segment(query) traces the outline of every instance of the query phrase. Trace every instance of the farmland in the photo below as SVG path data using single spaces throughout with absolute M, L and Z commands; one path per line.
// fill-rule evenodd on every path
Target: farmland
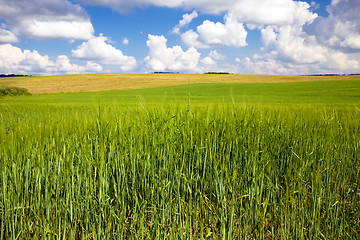
M 105 75 L 35 77 L 5 79 L 0 83 L 29 89 L 34 95 L 28 96 L 0 98 L 0 239 L 56 238 L 71 239 L 270 239 L 357 239 L 360 234 L 360 153 L 360 76 L 343 76 L 321 77 L 159 74 L 137 75 Z
M 127 74 L 103 73 L 101 74 L 65 75 L 49 76 L 0 78 L 0 86 L 4 85 L 9 86 L 20 87 L 28 89 L 31 93 L 35 94 L 67 92 L 94 92 L 116 90 L 143 89 L 193 84 L 210 83 L 280 83 L 299 82 L 340 81 L 359 80 L 359 75 L 321 76 L 278 76 L 250 75 L 216 74 Z

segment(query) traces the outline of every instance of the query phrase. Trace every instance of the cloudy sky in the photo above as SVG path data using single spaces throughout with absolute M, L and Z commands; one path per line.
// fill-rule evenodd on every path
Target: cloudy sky
M 0 0 L 0 73 L 8 73 L 40 75 L 107 72 L 148 72 L 161 71 L 201 73 L 211 71 L 223 71 L 242 74 L 311 74 L 334 73 L 360 73 L 360 0 L 321 0 L 317 1 L 267 0 L 96 0 Z

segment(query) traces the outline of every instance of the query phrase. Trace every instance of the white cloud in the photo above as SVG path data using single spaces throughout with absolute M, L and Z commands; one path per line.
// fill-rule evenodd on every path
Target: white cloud
M 320 17 L 313 22 L 310 26 L 305 26 L 305 30 L 309 35 L 314 35 L 319 42 L 324 45 L 331 48 L 335 49 L 339 49 L 343 51 L 350 52 L 360 52 L 360 23 L 359 18 L 360 6 L 360 2 L 357 0 L 345 0 L 337 1 L 333 0 L 331 4 L 327 8 L 328 13 L 329 11 L 329 16 L 325 18 L 324 17 Z
M 198 32 L 200 40 L 201 41 L 209 45 L 221 45 L 238 47 L 242 47 L 247 45 L 246 40 L 247 33 L 242 23 L 237 22 L 234 18 L 225 17 L 225 25 L 219 22 L 215 23 L 207 20 L 203 22 L 203 24 L 197 27 Z
M 26 50 L 22 51 L 21 49 L 10 44 L 2 44 L 0 47 L 0 72 L 7 73 L 15 73 L 24 74 L 44 72 L 53 72 L 55 69 L 55 63 L 50 61 L 47 55 L 43 56 L 39 54 L 36 50 L 32 51 Z
M 167 48 L 167 40 L 164 36 L 160 36 L 148 35 L 147 47 L 149 47 L 149 51 L 148 55 L 145 59 L 146 66 L 154 71 L 163 71 L 167 70 L 174 71 L 185 71 L 196 72 L 199 70 L 198 65 L 200 58 L 200 53 L 196 49 L 192 47 L 185 51 L 179 46 L 175 46 L 171 48 Z
M 181 38 L 185 45 L 193 47 L 198 48 L 209 48 L 210 46 L 204 43 L 199 41 L 199 34 L 195 32 L 191 29 L 187 31 L 186 32 L 181 34 Z
M 178 26 L 181 28 L 191 23 L 193 19 L 198 17 L 198 13 L 194 10 L 191 14 L 185 14 L 183 15 L 183 19 L 179 22 Z
M 16 35 L 12 33 L 12 32 L 5 29 L 1 29 L 0 27 L 0 44 L 1 42 L 4 43 L 15 43 L 19 41 Z
M 311 23 L 318 15 L 309 11 L 310 5 L 305 2 L 301 2 L 289 0 L 243 0 L 222 2 L 224 1 L 207 1 L 206 6 L 213 5 L 218 7 L 221 2 L 223 6 L 227 6 L 225 10 L 228 12 L 224 18 L 224 23 L 219 22 L 215 23 L 211 21 L 207 20 L 197 27 L 197 32 L 191 29 L 181 34 L 182 41 L 188 46 L 200 48 L 209 48 L 213 46 L 242 47 L 247 46 L 246 37 L 247 39 L 247 32 L 244 27 L 245 22 L 250 29 L 260 28 L 264 25 L 289 26 L 289 25 L 301 27 L 306 23 Z M 270 43 L 271 39 L 276 36 L 271 31 L 263 32 L 263 39 L 266 45 Z M 199 1 L 189 2 L 185 1 L 183 5 L 187 6 L 194 5 L 201 9 L 201 6 L 196 4 L 205 1 Z M 175 27 L 174 32 L 180 33 L 180 27 Z
M 103 67 L 93 62 L 87 62 L 86 66 L 80 66 L 76 64 L 71 64 L 67 56 L 63 55 L 58 56 L 56 62 L 51 61 L 47 55 L 43 55 L 39 54 L 36 50 L 31 51 L 29 50 L 23 50 L 10 44 L 2 44 L 0 47 L 0 72 L 5 73 L 25 74 L 36 75 L 63 74 L 84 73 L 101 72 Z
M 217 66 L 217 62 L 210 57 L 208 57 L 210 56 L 206 57 L 202 59 L 201 58 L 201 63 L 208 67 L 215 67 Z
M 201 58 L 201 55 L 194 47 L 190 47 L 186 52 L 179 46 L 167 47 L 167 40 L 164 36 L 160 36 L 148 35 L 147 47 L 149 47 L 149 51 L 148 56 L 144 59 L 147 66 L 149 68 L 153 71 L 164 71 L 199 72 L 198 73 L 211 71 L 213 72 L 220 71 L 228 71 L 223 69 L 219 68 L 217 60 L 224 60 L 226 57 L 219 53 L 215 50 L 210 51 L 208 56 Z
M 179 23 L 173 28 L 173 32 L 177 34 L 180 34 L 180 29 L 187 25 L 191 23 L 194 18 L 198 17 L 198 13 L 194 10 L 191 14 L 185 14 L 183 15 L 183 19 L 179 21 Z
M 307 35 L 298 27 L 289 26 L 285 26 L 278 29 L 276 35 L 276 39 L 273 39 L 272 44 L 273 50 L 277 51 L 279 57 L 285 60 L 297 63 L 308 64 L 320 63 L 326 61 L 327 56 L 327 49 L 317 43 L 315 38 Z
M 6 22 L 11 27 L 10 31 L 17 36 L 23 36 L 32 38 L 49 39 L 63 38 L 78 39 L 88 39 L 93 36 L 94 30 L 92 25 L 85 11 L 81 7 L 66 0 L 54 0 L 50 1 L 46 0 L 34 0 L 30 1 L 20 0 L 0 0 L 0 15 Z
M 216 45 L 220 46 L 243 47 L 247 45 L 246 41 L 247 33 L 245 29 L 243 24 L 239 22 L 231 16 L 227 15 L 225 18 L 225 24 L 219 22 L 215 23 L 206 19 L 201 25 L 197 27 L 197 32 L 190 30 L 182 34 L 182 39 L 185 44 L 189 46 L 206 48 L 207 47 Z
M 302 1 L 284 0 L 241 0 L 236 3 L 233 8 L 229 9 L 230 14 L 235 17 L 236 17 L 238 21 L 249 23 L 257 24 L 274 25 L 285 25 L 294 24 L 301 25 L 312 22 L 318 15 L 309 11 L 310 5 L 307 3 Z
M 265 46 L 267 46 L 271 43 L 275 42 L 276 40 L 277 35 L 274 30 L 274 27 L 272 26 L 267 26 L 267 27 L 261 30 L 261 32 L 262 40 Z
M 58 72 L 63 72 L 69 74 L 74 74 L 88 72 L 100 72 L 103 70 L 101 65 L 98 64 L 90 61 L 87 61 L 86 66 L 80 66 L 76 64 L 71 64 L 69 58 L 65 55 L 61 55 L 57 57 L 56 65 L 57 67 L 56 68 Z
M 285 64 L 280 61 L 271 58 L 267 59 L 254 59 L 254 60 L 248 57 L 247 57 L 242 60 L 241 59 L 237 59 L 237 61 L 240 65 L 237 70 L 237 72 L 244 74 L 260 74 L 281 75 L 290 75 L 297 74 L 297 72 L 295 68 L 290 64 Z
M 254 60 L 243 62 L 247 69 L 260 73 L 263 67 L 263 73 L 280 74 L 299 74 L 322 73 L 332 72 L 339 73 L 351 73 L 358 70 L 360 66 L 358 61 L 341 52 L 322 45 L 316 40 L 315 36 L 308 35 L 302 30 L 301 26 L 288 25 L 279 27 L 273 26 L 268 26 L 261 30 L 262 37 L 265 47 L 265 53 L 261 56 L 254 57 Z M 269 71 L 274 67 L 273 72 Z
M 342 49 L 346 48 L 351 51 L 359 51 L 360 49 L 359 38 L 360 40 L 360 24 L 355 21 L 344 21 L 340 19 L 336 19 L 335 17 L 330 15 L 329 18 L 321 18 L 312 25 L 306 28 L 307 33 L 316 37 L 319 42 L 326 46 L 336 49 Z
M 77 58 L 89 60 L 95 60 L 100 62 L 100 63 L 112 65 L 120 65 L 121 71 L 130 71 L 134 69 L 137 65 L 136 60 L 134 57 L 124 55 L 121 50 L 117 49 L 111 45 L 107 43 L 108 38 L 102 35 L 98 37 L 94 37 L 86 42 L 84 42 L 79 46 L 78 46 L 76 50 L 72 50 L 72 56 Z
M 194 9 L 203 13 L 218 14 L 229 12 L 238 17 L 238 21 L 243 22 L 263 24 L 291 24 L 295 22 L 311 22 L 317 15 L 312 13 L 309 11 L 310 5 L 304 1 L 282 0 L 212 0 L 170 0 L 166 1 L 160 0 L 135 0 L 131 1 L 125 0 L 82 0 L 83 3 L 93 5 L 103 5 L 108 6 L 120 12 L 125 12 L 135 7 L 143 7 L 151 5 L 156 6 L 173 8 L 177 7 L 181 7 L 185 9 Z
M 129 44 L 129 40 L 125 37 L 125 39 L 124 37 L 122 42 L 124 45 L 128 45 Z
M 31 23 L 27 23 L 28 27 L 27 28 L 23 27 L 23 32 L 21 33 L 25 35 L 42 39 L 57 39 L 61 38 L 76 39 L 90 39 L 93 35 L 94 31 L 92 25 L 89 21 L 58 21 L 41 21 L 35 20 Z
M 87 61 L 86 63 L 85 70 L 88 72 L 101 72 L 103 71 L 103 67 L 99 64 L 91 61 Z
M 340 43 L 340 46 L 343 47 L 349 47 L 353 49 L 360 49 L 360 35 L 358 34 L 350 34 L 345 40 Z
M 209 55 L 206 57 L 200 60 L 201 65 L 200 66 L 200 72 L 220 72 L 224 70 L 220 69 L 219 69 L 218 63 L 217 60 L 222 60 L 223 58 L 224 57 L 215 50 L 212 51 L 210 51 Z
M 209 54 L 209 57 L 213 58 L 211 59 L 220 60 L 224 60 L 226 57 L 223 55 L 219 53 L 215 50 L 211 50 Z

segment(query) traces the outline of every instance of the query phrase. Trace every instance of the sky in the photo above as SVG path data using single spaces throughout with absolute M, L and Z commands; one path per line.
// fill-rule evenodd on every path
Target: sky
M 0 0 L 0 73 L 7 74 L 45 75 L 114 72 L 146 73 L 157 72 L 183 72 L 187 73 L 226 72 L 241 74 L 274 74 L 278 75 L 339 74 L 360 73 L 360 0 L 334 0 L 304 1 L 280 0 L 109 0 Z

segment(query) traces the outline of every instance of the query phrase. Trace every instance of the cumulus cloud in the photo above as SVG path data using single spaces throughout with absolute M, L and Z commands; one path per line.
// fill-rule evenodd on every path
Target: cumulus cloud
M 360 23 L 359 18 L 360 6 L 360 2 L 356 0 L 333 0 L 331 4 L 327 8 L 328 13 L 329 11 L 329 16 L 325 18 L 324 17 L 320 17 L 314 21 L 311 25 L 303 27 L 308 34 L 315 36 L 318 41 L 322 44 L 331 48 L 338 49 L 349 52 L 360 52 Z
M 295 63 L 312 64 L 326 61 L 327 49 L 324 47 L 318 44 L 314 37 L 306 35 L 299 27 L 291 26 L 285 26 L 278 28 L 273 28 L 272 30 L 268 26 L 262 33 L 265 44 L 269 46 L 271 50 L 275 51 L 278 55 L 278 57 L 286 61 L 294 62 Z
M 197 27 L 198 32 L 200 41 L 204 42 L 205 44 L 212 45 L 221 45 L 238 47 L 242 47 L 247 45 L 246 40 L 247 33 L 242 23 L 237 22 L 234 18 L 227 16 L 225 19 L 225 25 L 219 22 L 215 23 L 207 20 L 203 22 L 203 24 Z
M 255 56 L 252 58 L 247 57 L 244 59 L 238 59 L 237 64 L 237 72 L 243 73 L 256 74 L 288 75 L 307 74 L 311 74 L 346 73 L 350 73 L 355 70 L 359 69 L 360 66 L 358 61 L 349 58 L 346 54 L 339 52 L 335 52 L 333 53 L 328 53 L 329 59 L 326 60 L 317 64 L 302 64 L 287 62 L 272 56 L 265 55 L 261 56 Z
M 183 19 L 180 21 L 178 25 L 180 28 L 185 26 L 191 23 L 193 19 L 198 17 L 198 13 L 194 10 L 191 14 L 185 14 L 183 15 Z
M 223 55 L 219 53 L 215 50 L 211 50 L 209 54 L 209 57 L 213 58 L 211 59 L 220 60 L 224 60 L 226 57 Z
M 350 73 L 356 71 L 360 65 L 358 61 L 351 58 L 343 52 L 321 45 L 314 36 L 306 34 L 303 30 L 301 26 L 296 26 L 288 25 L 279 27 L 275 26 L 267 26 L 261 30 L 262 38 L 265 48 L 265 52 L 262 56 L 258 56 L 250 61 L 246 61 L 248 69 L 252 69 L 257 72 L 260 72 L 260 67 L 264 66 L 264 71 L 266 72 L 267 67 L 272 66 L 274 67 L 280 64 L 282 67 L 278 66 L 276 72 L 280 74 L 285 73 L 300 74 L 333 72 L 344 73 Z M 281 69 L 286 69 L 287 67 L 290 71 L 278 70 Z
M 149 49 L 148 56 L 144 59 L 147 67 L 154 71 L 163 71 L 167 70 L 174 71 L 185 71 L 196 72 L 199 70 L 198 65 L 200 58 L 200 53 L 196 49 L 192 47 L 185 51 L 179 46 L 175 46 L 170 48 L 167 45 L 167 39 L 163 36 L 158 36 L 149 34 L 148 37 L 147 45 Z
M 267 46 L 272 43 L 276 41 L 277 35 L 274 31 L 274 27 L 270 26 L 265 27 L 267 28 L 261 29 L 261 32 L 262 40 L 265 46 Z
M 260 74 L 281 75 L 290 75 L 297 74 L 297 70 L 295 68 L 292 64 L 286 63 L 286 64 L 280 61 L 273 58 L 262 58 L 258 56 L 254 56 L 254 58 L 246 57 L 244 59 L 236 58 L 236 60 L 235 60 L 237 64 L 236 69 L 235 71 L 239 73 L 246 74 Z
M 201 58 L 201 63 L 207 67 L 215 67 L 217 66 L 217 62 L 213 59 L 210 57 L 208 56 L 206 57 L 202 59 Z
M 242 0 L 237 2 L 233 8 L 229 9 L 230 14 L 236 17 L 238 21 L 255 24 L 274 25 L 292 25 L 296 24 L 298 25 L 302 25 L 306 23 L 311 23 L 318 15 L 309 11 L 310 5 L 304 1 L 282 0 Z
M 84 73 L 101 72 L 102 68 L 100 65 L 93 62 L 88 61 L 85 66 L 80 66 L 76 64 L 71 64 L 69 59 L 67 56 L 63 55 L 58 56 L 56 62 L 50 60 L 48 56 L 39 54 L 36 50 L 31 51 L 29 50 L 23 50 L 10 44 L 2 44 L 0 47 L 0 72 L 5 73 L 28 74 L 36 75 L 57 74 L 73 74 Z
M 245 22 L 250 29 L 260 28 L 264 25 L 281 26 L 296 26 L 301 27 L 305 24 L 311 23 L 318 15 L 309 11 L 310 5 L 305 2 L 288 0 L 240 0 L 223 3 L 226 8 L 227 13 L 224 18 L 224 23 L 205 20 L 195 31 L 191 29 L 181 34 L 182 41 L 188 46 L 200 48 L 209 48 L 214 46 L 242 47 L 247 46 L 246 37 L 247 39 L 247 32 L 244 27 Z M 193 4 L 198 7 L 195 3 L 203 1 L 196 1 L 194 2 L 184 2 L 185 6 Z M 204 5 L 218 4 L 221 1 L 210 1 Z M 175 32 L 179 33 L 181 28 L 175 27 Z M 265 40 L 271 36 L 266 36 L 263 35 Z M 272 34 L 269 30 L 267 33 Z
M 340 43 L 340 46 L 343 47 L 347 48 L 348 47 L 352 49 L 360 50 L 360 34 L 349 34 L 349 36 Z
M 92 37 L 94 31 L 91 23 L 87 21 L 62 21 L 64 20 L 56 21 L 42 21 L 34 20 L 30 23 L 29 21 L 27 28 L 23 27 L 23 32 L 20 34 L 24 34 L 28 36 L 43 39 L 57 39 L 61 38 L 76 39 L 88 39 Z
M 183 42 L 184 43 L 188 46 L 198 48 L 209 48 L 210 46 L 205 43 L 201 42 L 199 39 L 199 34 L 191 29 L 187 31 L 186 32 L 181 34 L 181 38 Z
M 334 7 L 342 3 L 344 8 L 344 3 L 355 3 L 351 0 L 342 0 L 333 2 L 328 8 L 330 14 L 328 18 L 320 18 L 313 21 L 314 15 L 305 14 L 303 17 L 296 20 L 284 21 L 275 20 L 275 24 L 271 24 L 271 21 L 262 20 L 258 22 L 268 23 L 262 26 L 255 24 L 253 29 L 259 28 L 261 32 L 261 38 L 264 45 L 262 55 L 256 55 L 252 58 L 236 59 L 238 72 L 246 73 L 281 74 L 296 74 L 327 73 L 331 72 L 340 73 L 352 73 L 358 71 L 360 64 L 359 59 L 353 58 L 341 50 L 348 49 L 356 50 L 360 45 L 360 37 L 357 30 L 359 24 L 355 20 L 357 15 L 350 11 L 346 14 Z M 354 4 L 353 8 L 357 8 L 360 4 Z M 254 15 L 259 14 L 255 10 Z M 304 9 L 308 7 L 304 5 Z
M 0 28 L 0 43 L 14 43 L 18 42 L 18 40 L 17 36 L 10 31 L 5 29 Z
M 189 46 L 201 48 L 205 48 L 218 45 L 220 46 L 243 47 L 247 45 L 246 40 L 247 35 L 247 31 L 245 30 L 244 25 L 231 16 L 227 15 L 225 18 L 225 23 L 217 22 L 217 23 L 207 20 L 204 21 L 201 25 L 197 27 L 197 32 L 190 30 L 182 34 L 182 39 L 185 44 Z
M 209 52 L 208 56 L 201 58 L 201 54 L 193 47 L 190 47 L 186 52 L 179 46 L 167 47 L 167 39 L 163 36 L 148 35 L 147 47 L 149 47 L 149 51 L 148 56 L 144 59 L 147 67 L 153 71 L 176 71 L 193 72 L 224 71 L 228 71 L 223 69 L 219 68 L 218 61 L 226 59 L 224 58 L 226 57 L 219 53 L 215 49 Z
M 121 50 L 117 49 L 113 46 L 108 43 L 108 38 L 102 35 L 98 36 L 99 37 L 94 37 L 78 46 L 76 50 L 72 50 L 72 56 L 80 59 L 93 60 L 97 61 L 104 64 L 115 65 L 120 65 L 121 71 L 128 71 L 132 70 L 136 67 L 137 63 L 135 58 L 131 56 L 125 56 Z
M 194 10 L 191 14 L 185 14 L 183 15 L 183 19 L 179 21 L 179 23 L 173 28 L 173 32 L 177 34 L 180 34 L 180 29 L 187 25 L 191 23 L 194 18 L 198 17 L 198 13 Z
M 76 64 L 71 64 L 69 58 L 65 55 L 59 55 L 56 62 L 56 70 L 59 72 L 70 74 L 74 74 L 88 72 L 101 72 L 103 68 L 102 67 L 102 66 L 98 64 L 91 61 L 87 61 L 85 66 L 80 66 Z
M 263 24 L 287 24 L 295 22 L 308 22 L 313 20 L 317 16 L 309 11 L 310 5 L 304 1 L 282 0 L 229 0 L 225 1 L 221 0 L 170 0 L 166 1 L 160 0 L 135 0 L 131 1 L 125 0 L 82 0 L 82 3 L 94 5 L 103 5 L 108 6 L 120 12 L 128 11 L 135 7 L 142 7 L 151 5 L 155 6 L 175 8 L 176 7 L 181 7 L 185 9 L 194 9 L 204 13 L 215 14 L 219 14 L 227 12 L 233 12 L 240 22 L 247 22 Z
M 224 60 L 225 58 L 225 56 L 219 53 L 215 50 L 211 50 L 208 55 L 208 56 L 200 60 L 200 64 L 201 63 L 199 68 L 201 72 L 216 72 L 227 71 L 229 70 L 219 69 L 219 66 L 218 61 Z
M 30 1 L 22 0 L 0 0 L 0 17 L 5 20 L 7 24 L 11 27 L 10 30 L 14 35 L 12 39 L 13 40 L 15 36 L 23 36 L 32 38 L 49 39 L 65 38 L 78 39 L 88 39 L 93 36 L 94 30 L 89 18 L 86 13 L 81 7 L 66 0 L 54 0 L 50 1 L 46 0 L 34 0 Z M 6 41 L 10 43 L 15 41 Z

